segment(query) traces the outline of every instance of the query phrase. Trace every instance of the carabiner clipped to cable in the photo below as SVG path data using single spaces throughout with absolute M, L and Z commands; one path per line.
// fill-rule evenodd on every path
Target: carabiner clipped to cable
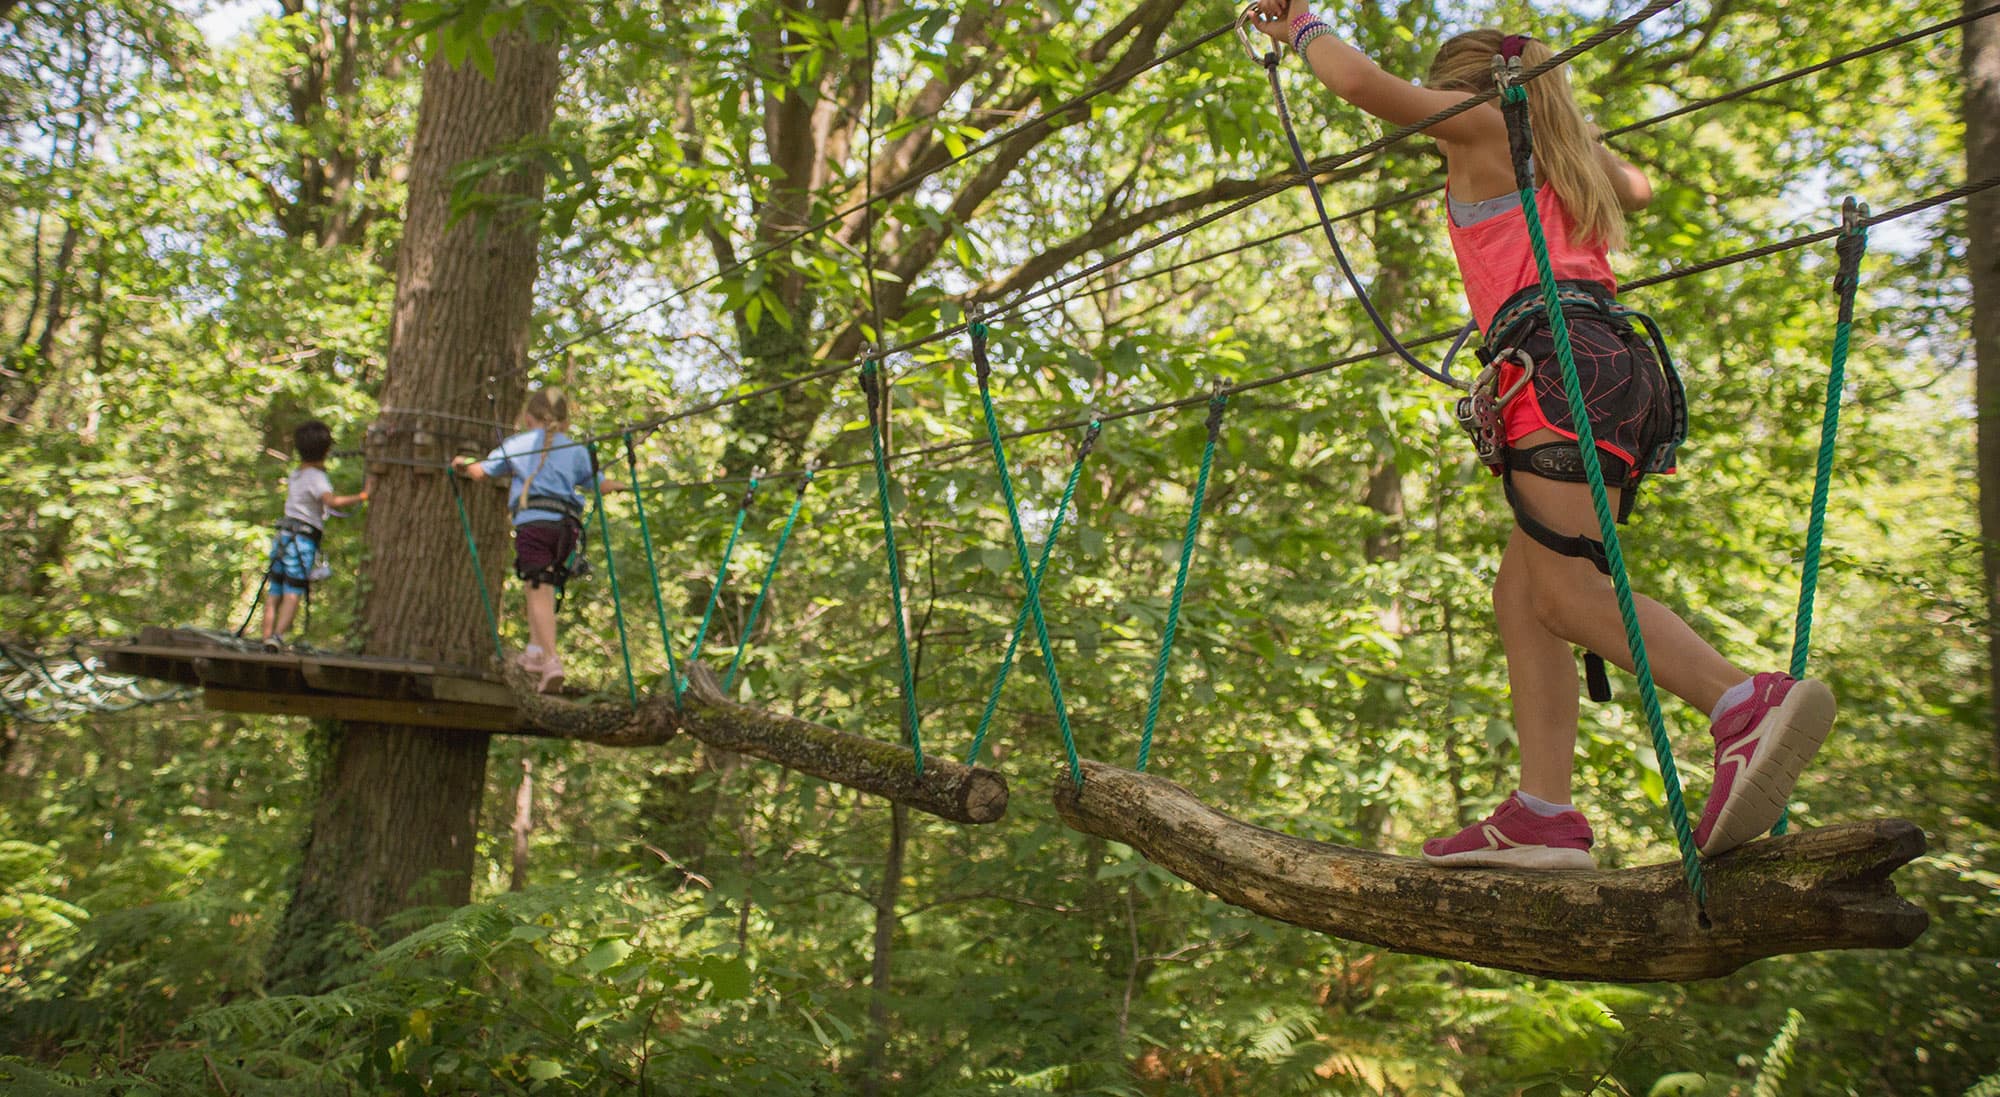
M 1268 49 L 1261 48 L 1255 38 L 1260 32 L 1253 30 L 1253 24 L 1260 21 L 1259 13 L 1260 5 L 1259 0 L 1252 0 L 1243 9 L 1237 20 L 1235 29 L 1238 40 L 1251 60 L 1260 66 L 1267 66 L 1284 51 L 1284 44 L 1276 39 L 1270 39 Z

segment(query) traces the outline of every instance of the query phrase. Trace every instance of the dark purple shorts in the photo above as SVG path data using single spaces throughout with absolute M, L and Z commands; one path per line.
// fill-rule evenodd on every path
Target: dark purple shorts
M 534 521 L 514 527 L 515 547 L 515 570 L 517 577 L 532 584 L 547 583 L 560 589 L 568 576 L 567 564 L 580 539 L 581 529 L 572 522 Z

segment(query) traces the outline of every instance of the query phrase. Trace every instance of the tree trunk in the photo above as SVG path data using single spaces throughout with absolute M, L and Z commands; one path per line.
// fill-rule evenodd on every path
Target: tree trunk
M 497 76 L 490 81 L 474 67 L 432 64 L 424 74 L 382 405 L 474 416 L 486 409 L 481 379 L 492 372 L 513 380 L 500 400 L 518 402 L 530 328 L 539 226 L 533 216 L 544 182 L 536 165 L 484 180 L 479 191 L 499 202 L 501 213 L 450 221 L 453 172 L 460 165 L 547 133 L 557 84 L 558 49 L 510 31 L 492 41 Z M 324 771 L 295 892 L 273 948 L 268 979 L 277 988 L 324 986 L 340 953 L 327 943 L 343 924 L 374 928 L 391 915 L 423 904 L 459 905 L 469 901 L 476 826 L 485 785 L 488 734 L 353 722 L 329 727 Z M 368 520 L 363 634 L 369 654 L 475 664 L 489 657 L 491 641 L 479 594 L 472 586 L 449 478 L 437 472 L 391 464 L 380 475 Z M 504 512 L 494 492 L 476 491 L 467 500 L 482 546 L 483 581 L 497 604 L 504 563 Z M 379 424 L 376 444 L 408 453 L 425 453 L 423 435 L 448 435 L 447 424 L 406 413 Z
M 1977 434 L 1980 514 L 1989 639 L 1989 725 L 1992 729 L 1995 771 L 2000 774 L 2000 191 L 1988 189 L 1968 198 L 1967 259 L 1973 295 L 1972 330 L 1976 363 Z M 1988 16 L 1964 26 L 1965 99 L 1963 108 L 1968 180 L 1986 179 L 2000 172 L 2000 17 Z M 1979 0 L 1964 0 L 1967 13 L 1979 6 Z
M 532 830 L 533 780 L 532 761 L 524 758 L 521 762 L 522 774 L 516 793 L 515 812 L 511 828 L 513 840 L 509 891 L 520 892 L 527 886 L 527 869 L 529 846 L 529 836 Z
M 1065 824 L 1131 845 L 1149 860 L 1227 902 L 1307 929 L 1400 951 L 1459 960 L 1554 978 L 1637 982 L 1720 977 L 1764 956 L 1828 949 L 1906 947 L 1928 927 L 1928 914 L 1898 896 L 1890 874 L 1925 851 L 1925 835 L 1913 823 L 1891 819 L 1808 830 L 1755 842 L 1705 865 L 1709 897 L 1703 917 L 1676 862 L 1609 873 L 1447 869 L 1406 858 L 1313 842 L 1236 821 L 1204 805 L 1185 788 L 1162 778 L 1085 761 L 1082 791 L 1064 773 L 1054 797 Z

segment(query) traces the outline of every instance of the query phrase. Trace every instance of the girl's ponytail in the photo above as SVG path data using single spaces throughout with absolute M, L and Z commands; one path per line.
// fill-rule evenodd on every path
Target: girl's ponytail
M 1526 84 L 1538 179 L 1554 187 L 1582 239 L 1616 249 L 1625 243 L 1624 215 L 1591 129 L 1574 98 L 1565 64 Z M 1505 36 L 1499 29 L 1485 28 L 1451 38 L 1439 49 L 1426 82 L 1432 88 L 1480 93 L 1495 89 L 1492 62 Z M 1524 39 L 1520 59 L 1524 69 L 1540 66 L 1555 55 L 1549 45 L 1533 39 Z
M 521 492 L 515 503 L 516 512 L 527 499 L 532 485 L 546 463 L 550 451 L 553 434 L 564 432 L 569 425 L 570 407 L 566 396 L 560 388 L 544 386 L 530 393 L 523 408 L 523 417 L 532 419 L 541 424 L 542 436 L 538 457 L 535 467 L 523 482 Z

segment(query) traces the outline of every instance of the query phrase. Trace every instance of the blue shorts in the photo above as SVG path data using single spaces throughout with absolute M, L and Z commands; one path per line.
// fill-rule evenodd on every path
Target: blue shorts
M 304 595 L 308 593 L 310 578 L 317 555 L 318 544 L 310 535 L 290 530 L 281 529 L 276 532 L 270 548 L 268 573 L 268 589 L 271 596 Z

